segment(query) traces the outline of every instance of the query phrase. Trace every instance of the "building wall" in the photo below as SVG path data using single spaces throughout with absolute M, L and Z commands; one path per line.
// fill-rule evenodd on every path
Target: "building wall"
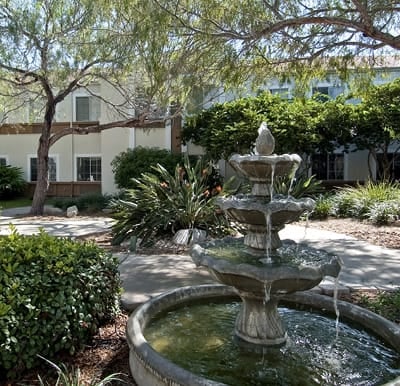
M 130 142 L 131 132 L 135 129 L 131 128 L 117 128 L 113 129 L 107 130 L 101 132 L 101 139 L 100 152 L 102 156 L 102 193 L 114 193 L 117 191 L 117 187 L 115 186 L 111 163 L 115 156 L 124 151 L 130 146 Z
M 114 193 L 117 189 L 114 183 L 114 176 L 112 170 L 111 162 L 119 153 L 136 146 L 153 147 L 171 149 L 172 145 L 171 121 L 163 127 L 145 129 L 133 128 L 116 128 L 105 130 L 100 133 L 96 133 L 85 135 L 68 135 L 59 140 L 51 147 L 49 155 L 56 158 L 57 166 L 57 181 L 61 183 L 77 181 L 76 158 L 80 156 L 100 156 L 102 166 L 101 185 L 103 193 Z M 5 128 L 0 126 L 0 157 L 5 158 L 9 164 L 22 168 L 26 180 L 30 181 L 30 173 L 29 156 L 36 156 L 40 131 L 40 125 L 33 128 L 29 125 L 33 123 L 41 123 L 43 118 L 39 108 L 33 113 L 32 106 L 24 106 L 8 115 L 7 124 L 29 123 L 20 127 L 13 127 Z M 76 97 L 91 96 L 86 90 L 78 90 L 58 104 L 55 117 L 55 122 L 59 123 L 63 122 L 67 125 L 76 125 Z M 123 115 L 117 112 L 103 101 L 99 101 L 95 109 L 97 121 L 101 124 L 125 119 Z M 91 93 L 101 95 L 102 99 L 111 100 L 117 105 L 123 103 L 122 96 L 106 83 L 96 83 L 91 88 Z M 132 109 L 126 109 L 125 113 L 130 117 L 134 117 L 136 112 Z M 176 151 L 178 147 L 175 137 L 174 146 Z M 25 134 L 28 132 L 34 132 L 34 134 Z M 88 180 L 85 184 L 91 184 Z

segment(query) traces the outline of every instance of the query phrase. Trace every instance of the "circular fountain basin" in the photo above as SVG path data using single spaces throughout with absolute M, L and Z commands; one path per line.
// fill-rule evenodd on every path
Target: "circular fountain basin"
M 144 337 L 145 330 L 153 319 L 169 310 L 174 309 L 178 306 L 188 305 L 189 306 L 198 301 L 220 301 L 229 302 L 237 296 L 232 288 L 221 285 L 205 285 L 180 288 L 161 295 L 147 302 L 141 306 L 130 316 L 127 326 L 127 337 L 130 350 L 130 368 L 132 374 L 138 386 L 176 385 L 194 386 L 199 385 L 224 385 L 224 383 L 211 380 L 195 374 L 175 364 L 157 352 Z M 336 305 L 340 313 L 341 319 L 356 323 L 382 339 L 399 353 L 400 349 L 400 327 L 393 323 L 363 308 L 338 300 Z M 287 304 L 311 307 L 316 310 L 320 310 L 334 314 L 335 310 L 335 304 L 332 298 L 307 292 L 286 295 L 285 300 Z M 396 385 L 395 381 L 386 384 Z M 366 350 L 372 348 L 366 346 Z
M 191 248 L 190 255 L 197 266 L 207 267 L 213 275 L 220 283 L 234 287 L 241 291 L 250 293 L 262 298 L 266 297 L 266 290 L 268 296 L 276 294 L 281 295 L 310 289 L 318 285 L 325 276 L 337 277 L 340 271 L 341 266 L 339 258 L 335 255 L 309 247 L 301 247 L 293 242 L 285 242 L 281 250 L 276 251 L 269 256 L 270 262 L 266 262 L 268 258 L 265 252 L 261 253 L 245 246 L 242 238 L 225 237 L 227 238 L 214 240 L 196 244 Z

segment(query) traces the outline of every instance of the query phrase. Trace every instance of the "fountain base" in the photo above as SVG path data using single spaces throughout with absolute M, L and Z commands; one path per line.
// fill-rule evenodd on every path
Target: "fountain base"
M 182 368 L 161 355 L 148 343 L 143 334 L 150 321 L 159 315 L 180 305 L 191 304 L 197 301 L 207 301 L 214 302 L 218 300 L 229 301 L 238 297 L 236 292 L 230 287 L 219 285 L 205 285 L 201 286 L 179 288 L 161 295 L 152 299 L 136 309 L 129 318 L 127 325 L 127 339 L 130 350 L 130 357 L 129 361 L 131 372 L 138 386 L 187 385 L 193 386 L 208 385 L 221 386 L 223 383 L 202 377 Z M 380 337 L 400 353 L 400 327 L 378 315 L 355 305 L 341 301 L 337 301 L 336 305 L 340 312 L 341 318 L 353 322 L 358 323 L 366 329 Z M 329 297 L 308 292 L 301 292 L 283 297 L 285 303 L 301 305 L 333 314 L 335 313 L 335 305 L 333 299 Z M 398 379 L 387 384 L 392 385 L 397 384 Z

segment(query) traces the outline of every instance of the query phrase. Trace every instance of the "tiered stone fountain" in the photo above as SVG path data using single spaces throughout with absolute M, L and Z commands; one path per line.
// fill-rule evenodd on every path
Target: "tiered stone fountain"
M 301 161 L 300 157 L 295 154 L 273 155 L 275 140 L 264 122 L 260 127 L 255 147 L 256 155 L 233 155 L 229 162 L 237 172 L 249 179 L 252 184 L 252 194 L 245 196 L 239 196 L 219 199 L 219 204 L 226 214 L 246 228 L 243 243 L 248 248 L 242 252 L 243 259 L 241 264 L 230 261 L 230 250 L 226 248 L 226 240 L 221 240 L 211 243 L 194 245 L 190 254 L 196 264 L 207 267 L 218 281 L 235 288 L 243 303 L 236 322 L 235 332 L 238 337 L 249 343 L 259 345 L 275 345 L 285 343 L 287 335 L 281 321 L 277 307 L 280 298 L 284 295 L 313 288 L 321 282 L 324 276 L 337 277 L 340 271 L 340 265 L 337 257 L 326 254 L 316 259 L 310 258 L 294 264 L 292 258 L 285 262 L 278 250 L 282 245 L 278 232 L 288 223 L 298 220 L 303 213 L 313 209 L 314 201 L 308 198 L 297 200 L 291 197 L 275 197 L 273 190 L 274 178 L 294 175 Z
M 275 196 L 273 190 L 273 181 L 275 177 L 294 174 L 300 163 L 299 155 L 273 155 L 274 140 L 266 125 L 262 123 L 256 143 L 256 155 L 232 155 L 230 162 L 234 169 L 252 182 L 252 194 L 220 199 L 219 205 L 233 220 L 242 224 L 245 229 L 243 238 L 227 238 L 194 245 L 191 251 L 192 259 L 197 265 L 207 267 L 212 274 L 222 285 L 212 285 L 178 288 L 146 302 L 129 317 L 127 328 L 127 336 L 130 349 L 130 369 L 138 386 L 185 385 L 223 385 L 222 383 L 205 378 L 173 363 L 155 350 L 144 337 L 144 331 L 149 323 L 172 309 L 185 305 L 189 307 L 196 302 L 222 300 L 228 304 L 234 298 L 241 298 L 241 307 L 236 319 L 234 334 L 239 348 L 256 352 L 281 356 L 288 334 L 278 311 L 278 303 L 283 299 L 285 303 L 299 304 L 334 313 L 338 310 L 344 318 L 359 323 L 388 342 L 399 352 L 400 348 L 400 330 L 398 326 L 364 309 L 345 302 L 333 302 L 330 298 L 305 291 L 319 284 L 325 276 L 338 277 L 341 268 L 338 258 L 322 251 L 307 249 L 303 254 L 294 243 L 281 242 L 278 233 L 285 225 L 298 219 L 304 212 L 312 210 L 314 203 L 311 199 L 296 200 L 290 197 Z M 170 346 L 180 349 L 180 338 L 171 337 L 163 334 L 161 340 L 163 348 Z M 295 355 L 288 370 L 294 377 L 294 383 L 298 384 L 297 374 L 304 375 L 304 367 L 300 367 L 299 373 L 295 369 L 300 357 Z M 232 341 L 229 337 L 232 331 L 223 331 L 228 338 L 214 338 L 212 333 L 206 330 L 196 340 L 200 345 L 211 333 L 210 339 Z M 188 337 L 189 352 L 178 350 L 178 358 L 190 357 L 197 347 L 191 347 L 190 331 L 184 330 L 184 335 Z M 315 367 L 316 373 L 310 377 L 319 376 L 319 368 L 325 375 L 326 369 L 306 363 L 305 368 Z M 207 326 L 208 316 L 203 314 L 200 324 Z M 389 373 L 398 375 L 399 371 L 390 367 Z M 167 323 L 161 316 L 161 325 L 160 330 Z M 173 323 L 173 332 L 182 328 Z M 359 370 L 356 364 L 355 370 L 350 370 L 357 376 Z M 374 342 L 365 344 L 374 348 Z M 257 373 L 265 371 L 262 366 Z M 329 349 L 325 355 L 331 355 Z M 240 365 L 238 372 L 243 371 Z

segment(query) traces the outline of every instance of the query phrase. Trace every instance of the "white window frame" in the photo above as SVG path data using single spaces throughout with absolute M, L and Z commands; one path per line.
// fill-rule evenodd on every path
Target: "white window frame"
M 85 180 L 78 180 L 78 170 L 77 159 L 80 158 L 100 158 L 101 162 L 101 167 L 103 171 L 103 161 L 102 156 L 103 155 L 95 153 L 97 154 L 75 154 L 74 157 L 74 181 L 78 182 L 82 182 Z M 101 178 L 99 181 L 95 181 L 97 182 L 101 182 L 102 180 L 102 175 Z
M 325 168 L 326 176 L 328 178 L 322 178 L 323 181 L 342 181 L 346 179 L 346 172 L 347 154 L 342 152 L 337 151 L 333 151 L 335 152 L 329 153 L 317 154 L 323 156 L 324 156 L 326 161 L 326 170 Z M 342 171 L 343 175 L 342 178 L 337 179 L 335 178 L 333 179 L 329 178 L 330 174 L 333 171 L 330 167 L 330 161 L 331 163 L 330 157 L 335 157 L 339 155 L 342 159 Z M 312 169 L 312 165 L 311 164 L 310 172 L 311 174 L 315 174 Z M 312 163 L 312 159 L 312 155 L 311 158 Z
M 31 164 L 31 159 L 34 158 L 36 159 L 37 158 L 37 154 L 28 154 L 27 159 L 27 169 L 28 181 L 31 182 L 35 182 L 37 181 L 32 181 Z M 55 161 L 56 169 L 56 178 L 55 180 L 51 180 L 48 182 L 55 182 L 59 181 L 59 169 L 60 171 L 59 162 L 59 155 L 57 154 L 49 154 L 49 160 L 50 158 L 53 159 Z

